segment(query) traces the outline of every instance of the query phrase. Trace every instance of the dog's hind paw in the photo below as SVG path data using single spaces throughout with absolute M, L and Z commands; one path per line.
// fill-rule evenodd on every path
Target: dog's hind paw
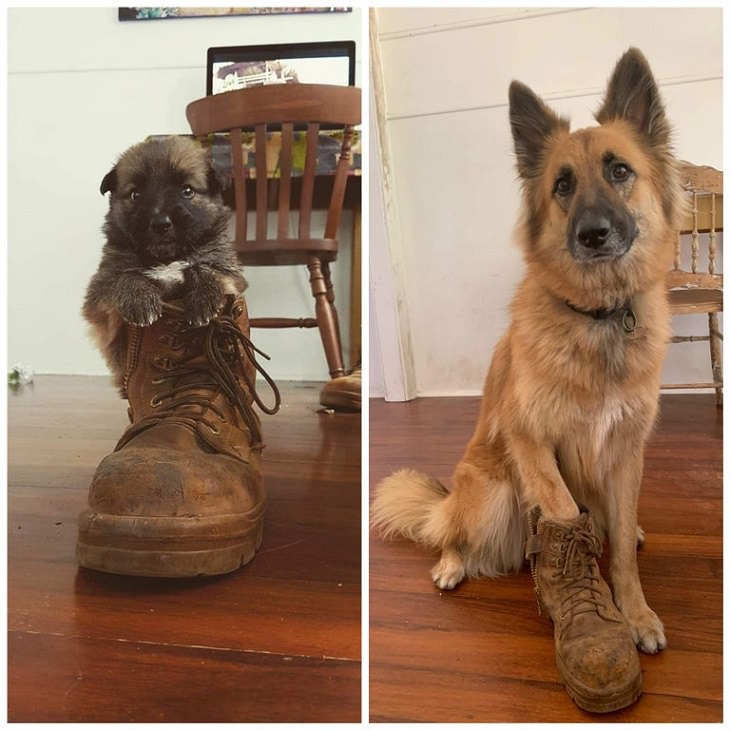
M 465 571 L 463 563 L 457 553 L 450 553 L 444 552 L 441 557 L 440 561 L 435 565 L 431 572 L 432 578 L 437 587 L 443 590 L 450 590 L 456 587 L 465 576 Z

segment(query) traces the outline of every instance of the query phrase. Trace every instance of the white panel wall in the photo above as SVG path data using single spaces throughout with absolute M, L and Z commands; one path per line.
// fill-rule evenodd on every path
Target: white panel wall
M 79 313 L 86 285 L 97 265 L 103 240 L 100 230 L 108 202 L 97 192 L 103 176 L 125 148 L 151 134 L 190 133 L 183 111 L 189 102 L 205 94 L 206 49 L 213 46 L 330 40 L 356 40 L 360 57 L 362 13 L 357 9 L 347 14 L 319 14 L 118 22 L 116 8 L 33 9 L 15 8 L 8 10 L 8 119 L 9 365 L 21 362 L 42 373 L 105 374 L 105 366 L 87 338 L 85 325 Z M 268 369 L 275 378 L 324 380 L 329 376 L 317 330 L 254 331 L 255 343 L 273 357 Z M 313 311 L 305 271 L 283 269 L 269 272 L 259 269 L 249 272 L 249 306 L 252 313 L 306 315 Z M 342 253 L 333 270 L 341 322 L 349 322 L 350 235 L 347 221 L 343 221 Z M 359 62 L 355 82 L 361 83 Z
M 404 272 L 401 291 L 387 294 L 403 300 L 401 328 L 410 333 L 413 356 L 414 388 L 419 395 L 478 393 L 494 346 L 508 324 L 508 305 L 523 268 L 519 253 L 511 238 L 519 202 L 508 121 L 507 89 L 511 79 L 523 80 L 578 126 L 592 124 L 591 112 L 599 106 L 606 80 L 619 56 L 632 44 L 644 51 L 660 84 L 675 133 L 676 154 L 681 158 L 722 168 L 722 11 L 718 9 L 581 9 L 539 10 L 465 8 L 457 9 L 378 9 L 377 38 L 383 73 L 385 121 L 390 167 L 389 205 L 398 212 L 386 243 L 370 242 L 389 249 L 394 267 Z M 707 344 L 672 346 L 666 367 L 666 379 L 678 382 L 710 379 Z M 371 394 L 382 394 L 392 373 L 383 368 L 383 383 L 371 378 Z M 376 345 L 387 340 L 389 334 L 371 330 L 372 356 L 381 357 Z M 686 330 L 686 317 L 676 328 Z

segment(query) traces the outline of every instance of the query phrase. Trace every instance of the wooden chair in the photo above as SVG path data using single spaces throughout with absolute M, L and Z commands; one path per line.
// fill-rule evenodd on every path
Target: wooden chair
M 235 242 L 241 263 L 245 266 L 307 265 L 315 307 L 315 318 L 286 318 L 256 317 L 251 319 L 252 327 L 319 327 L 331 378 L 343 375 L 344 369 L 339 326 L 330 273 L 330 263 L 336 259 L 338 250 L 337 233 L 351 161 L 352 128 L 361 122 L 361 90 L 354 87 L 307 84 L 288 84 L 245 88 L 196 100 L 187 106 L 186 115 L 194 135 L 198 137 L 219 132 L 230 132 L 236 215 Z M 319 147 L 323 141 L 331 141 L 336 138 L 338 159 L 334 174 L 317 175 Z M 255 168 L 253 177 L 243 159 L 242 135 L 252 129 L 255 136 Z M 306 137 L 302 173 L 293 175 L 295 137 Z M 312 234 L 312 210 L 314 205 L 327 211 L 323 228 L 318 238 Z M 267 145 L 267 134 L 273 130 L 280 135 L 281 145 Z M 276 211 L 276 233 L 270 236 L 268 222 L 270 211 Z M 256 214 L 252 231 L 248 223 L 248 211 Z M 298 209 L 298 221 L 295 226 L 292 213 Z M 316 202 L 323 190 L 326 200 Z M 330 132 L 333 128 L 341 129 L 341 135 Z M 328 130 L 325 135 L 320 133 L 324 126 Z
M 689 209 L 677 239 L 673 266 L 667 276 L 670 310 L 674 315 L 693 314 L 704 314 L 708 315 L 709 331 L 708 335 L 673 336 L 672 343 L 708 341 L 713 382 L 676 384 L 667 384 L 663 388 L 702 389 L 714 388 L 718 405 L 722 405 L 722 335 L 719 325 L 719 313 L 723 311 L 723 275 L 718 270 L 718 236 L 723 230 L 723 175 L 721 171 L 705 166 L 697 166 L 683 162 L 680 166 L 681 183 L 689 199 Z

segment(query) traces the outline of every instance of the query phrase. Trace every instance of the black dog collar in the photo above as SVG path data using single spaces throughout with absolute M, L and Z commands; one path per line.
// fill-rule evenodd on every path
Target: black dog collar
M 606 320 L 615 316 L 620 317 L 622 326 L 625 332 L 630 333 L 636 329 L 637 323 L 637 317 L 633 309 L 630 301 L 626 301 L 619 305 L 613 308 L 602 308 L 591 310 L 582 309 L 573 304 L 569 301 L 565 299 L 565 303 L 570 309 L 579 314 L 590 317 L 596 320 Z

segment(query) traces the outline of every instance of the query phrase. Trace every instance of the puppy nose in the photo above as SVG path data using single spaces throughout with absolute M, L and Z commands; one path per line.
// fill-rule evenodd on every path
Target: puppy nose
M 607 216 L 597 211 L 588 211 L 582 215 L 575 225 L 575 235 L 578 241 L 584 246 L 588 248 L 597 249 L 605 245 L 610 235 L 612 226 L 611 222 Z
M 166 234 L 172 227 L 172 222 L 169 216 L 165 214 L 157 214 L 152 217 L 150 224 L 153 231 L 157 234 Z

